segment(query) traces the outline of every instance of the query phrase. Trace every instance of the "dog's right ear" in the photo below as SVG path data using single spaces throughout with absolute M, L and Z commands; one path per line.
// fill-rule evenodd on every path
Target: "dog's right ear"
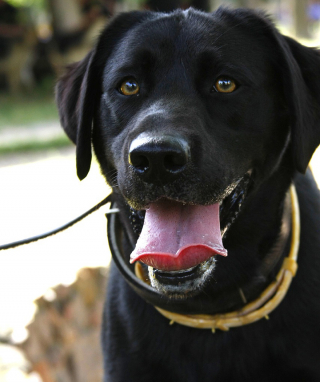
M 66 73 L 59 81 L 56 88 L 56 99 L 58 106 L 61 124 L 69 138 L 76 144 L 77 168 L 77 173 L 80 180 L 86 177 L 89 171 L 91 162 L 91 131 L 94 109 L 94 98 L 95 96 L 94 87 L 96 80 L 93 78 L 91 66 L 95 56 L 95 50 L 93 50 L 81 61 L 73 64 L 69 66 Z
M 56 87 L 56 99 L 58 106 L 61 124 L 70 139 L 76 144 L 77 168 L 77 173 L 80 180 L 86 177 L 90 168 L 92 155 L 91 144 L 91 135 L 94 115 L 96 106 L 98 105 L 102 90 L 101 88 L 103 69 L 113 49 L 124 35 L 136 24 L 155 17 L 155 13 L 134 11 L 136 12 L 124 13 L 115 18 L 105 29 L 102 33 L 95 48 L 81 61 L 68 67 L 65 75 L 61 77 Z

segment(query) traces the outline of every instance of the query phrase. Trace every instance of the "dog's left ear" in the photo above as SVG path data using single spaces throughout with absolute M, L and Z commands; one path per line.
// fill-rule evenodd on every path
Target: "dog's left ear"
M 281 48 L 286 62 L 282 70 L 282 79 L 291 119 L 291 138 L 294 162 L 298 171 L 304 173 L 313 154 L 320 143 L 320 52 L 315 49 L 306 47 L 291 38 L 282 36 L 278 36 Z
M 220 8 L 215 13 L 226 20 L 230 20 L 230 25 L 234 25 L 247 28 L 250 35 L 258 34 L 262 38 L 269 37 L 272 41 L 272 51 L 269 52 L 271 60 L 275 59 L 274 63 L 280 77 L 288 110 L 291 130 L 291 141 L 294 165 L 297 170 L 304 173 L 313 154 L 320 143 L 320 52 L 315 49 L 306 47 L 291 38 L 281 35 L 275 27 L 273 23 L 265 13 L 247 9 L 229 10 L 224 8 Z

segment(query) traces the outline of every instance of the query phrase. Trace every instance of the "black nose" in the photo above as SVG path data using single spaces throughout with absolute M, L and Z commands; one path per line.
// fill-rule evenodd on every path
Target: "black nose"
M 186 139 L 180 137 L 168 135 L 160 136 L 154 136 L 143 133 L 131 142 L 128 161 L 133 167 L 135 172 L 147 182 L 151 182 L 159 180 L 163 183 L 173 180 L 176 177 L 183 171 L 190 160 L 190 147 Z

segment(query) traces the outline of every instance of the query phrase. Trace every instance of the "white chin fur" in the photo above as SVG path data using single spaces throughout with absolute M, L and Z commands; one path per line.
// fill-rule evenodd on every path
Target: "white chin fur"
M 178 285 L 164 284 L 159 281 L 156 277 L 153 266 L 148 266 L 148 273 L 150 281 L 152 286 L 160 292 L 164 294 L 168 295 L 174 298 L 184 298 L 200 291 L 203 286 L 210 278 L 215 268 L 216 264 L 216 257 L 212 256 L 211 258 L 204 262 L 200 264 L 197 271 L 197 275 L 194 279 L 180 282 Z M 173 275 L 176 274 L 178 278 L 180 274 L 189 270 L 180 271 L 166 272 Z M 192 268 L 188 269 L 191 270 Z

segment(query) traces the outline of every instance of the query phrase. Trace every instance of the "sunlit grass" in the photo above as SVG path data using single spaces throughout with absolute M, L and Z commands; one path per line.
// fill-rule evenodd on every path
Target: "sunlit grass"
M 10 95 L 4 92 L 0 93 L 0 130 L 12 126 L 30 125 L 41 121 L 56 120 L 58 119 L 58 113 L 54 98 L 54 80 L 50 78 L 41 85 L 30 91 L 15 95 Z
M 9 154 L 26 152 L 35 151 L 47 150 L 64 147 L 73 145 L 66 135 L 62 135 L 45 141 L 37 141 L 17 142 L 2 146 L 0 142 L 0 156 L 3 155 Z

